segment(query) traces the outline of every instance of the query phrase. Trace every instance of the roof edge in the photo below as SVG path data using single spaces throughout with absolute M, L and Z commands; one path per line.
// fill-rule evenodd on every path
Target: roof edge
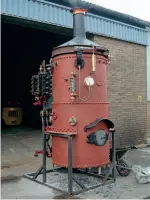
M 51 2 L 57 4 L 58 4 L 72 8 L 77 2 L 78 4 L 78 6 L 83 7 L 87 9 L 89 13 L 100 16 L 110 19 L 120 22 L 121 22 L 134 26 L 146 29 L 146 27 L 150 27 L 150 22 L 148 21 L 143 20 L 130 15 L 126 14 L 116 11 L 91 3 L 87 2 L 84 0 L 46 0 L 44 1 Z

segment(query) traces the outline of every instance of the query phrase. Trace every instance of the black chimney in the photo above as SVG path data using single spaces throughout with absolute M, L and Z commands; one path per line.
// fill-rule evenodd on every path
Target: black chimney
M 78 5 L 76 5 L 72 10 L 71 8 L 71 12 L 73 15 L 73 34 L 74 38 L 69 41 L 57 47 L 56 48 L 68 46 L 76 46 L 74 45 L 83 46 L 99 46 L 98 44 L 94 43 L 94 42 L 87 39 L 86 36 L 85 19 L 85 13 L 89 10 L 87 9 L 78 7 Z M 77 3 L 77 0 L 76 1 Z
M 86 36 L 85 21 L 85 14 L 88 10 L 87 9 L 79 8 L 73 8 L 71 11 L 73 15 L 73 27 L 74 37 L 83 38 L 87 37 Z

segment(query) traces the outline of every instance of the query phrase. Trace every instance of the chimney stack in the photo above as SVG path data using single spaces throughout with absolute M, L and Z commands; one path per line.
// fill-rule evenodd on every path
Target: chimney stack
M 82 39 L 80 38 L 86 38 L 86 34 L 85 23 L 85 13 L 89 10 L 82 8 L 73 8 L 72 10 L 71 8 L 71 12 L 73 15 L 73 29 L 74 37 Z

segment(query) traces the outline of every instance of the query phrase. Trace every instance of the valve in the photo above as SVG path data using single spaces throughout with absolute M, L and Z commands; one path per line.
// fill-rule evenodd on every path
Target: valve
M 33 75 L 31 79 L 31 94 L 34 96 L 41 97 L 39 96 L 44 97 L 46 97 L 44 96 L 48 97 L 52 96 L 52 75 L 50 70 L 47 70 L 46 66 L 44 61 L 43 61 L 41 66 L 40 64 L 39 73 L 37 75 Z
M 38 79 L 38 75 L 33 75 L 31 79 L 31 93 L 33 96 L 37 96 L 39 93 L 39 88 Z
M 41 99 L 40 97 L 35 97 L 35 102 L 32 104 L 35 106 L 40 106 L 42 104 Z
M 45 78 L 44 82 L 45 80 L 44 85 L 44 90 L 45 96 L 51 96 L 52 94 L 52 75 L 48 72 L 45 76 L 44 78 Z
M 85 64 L 85 62 L 82 57 L 82 53 L 83 49 L 81 48 L 77 48 L 75 49 L 76 55 L 76 59 L 74 64 L 76 68 L 79 68 L 80 65 L 80 68 L 83 68 Z
M 33 75 L 31 78 L 31 92 L 32 96 L 35 96 L 35 102 L 32 104 L 35 106 L 39 106 L 43 104 L 44 103 L 48 102 L 48 101 L 52 96 L 52 73 L 51 66 L 50 64 L 46 65 L 45 62 L 44 60 L 40 66 L 39 71 L 37 75 Z

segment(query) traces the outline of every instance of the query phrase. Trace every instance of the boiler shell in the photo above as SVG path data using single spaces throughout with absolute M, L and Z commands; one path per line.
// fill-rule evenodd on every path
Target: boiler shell
M 75 100 L 75 102 L 70 102 L 69 81 L 65 81 L 70 78 L 70 73 L 73 72 L 76 74 L 76 93 L 79 94 L 79 70 L 75 67 L 74 62 L 76 58 L 75 53 L 68 53 L 61 55 L 57 55 L 53 58 L 56 65 L 53 72 L 53 98 L 52 109 L 54 113 L 55 111 L 56 118 L 53 118 L 52 125 L 53 132 L 68 134 L 74 131 L 75 135 L 73 137 L 73 159 L 72 163 L 74 168 L 81 168 L 96 167 L 104 165 L 109 163 L 109 140 L 104 146 L 100 146 L 92 145 L 87 143 L 87 135 L 89 134 L 84 132 L 84 127 L 92 122 L 97 118 L 108 118 L 109 109 L 109 105 L 107 101 L 107 59 L 100 55 L 96 55 L 96 73 L 91 74 L 92 68 L 92 51 L 87 53 L 89 54 L 83 52 L 82 56 L 85 62 L 84 67 L 80 71 L 80 75 L 81 97 L 86 99 L 88 95 L 88 90 L 84 83 L 85 77 L 90 76 L 94 77 L 95 83 L 91 91 L 91 95 L 88 101 L 84 101 L 84 102 L 79 99 Z M 68 144 L 66 138 L 56 137 L 52 137 L 52 160 L 55 165 L 66 167 L 68 166 Z M 108 129 L 107 125 L 103 123 L 100 123 L 90 130 L 89 129 L 90 133 L 100 128 L 104 130 L 108 133 Z M 69 124 L 69 117 L 76 117 L 77 123 L 74 127 Z

